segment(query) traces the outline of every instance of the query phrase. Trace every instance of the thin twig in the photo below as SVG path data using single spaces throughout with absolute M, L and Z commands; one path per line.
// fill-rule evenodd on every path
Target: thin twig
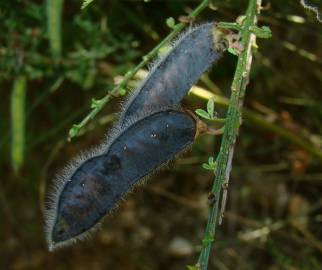
M 70 129 L 68 139 L 70 140 L 74 137 L 78 135 L 80 129 L 84 127 L 91 120 L 96 116 L 110 100 L 113 97 L 118 95 L 120 91 L 125 89 L 129 81 L 134 77 L 136 73 L 154 58 L 158 53 L 161 48 L 172 40 L 178 33 L 182 31 L 186 24 L 184 23 L 179 23 L 174 27 L 172 32 L 158 44 L 155 48 L 142 58 L 142 61 L 134 68 L 130 71 L 126 73 L 122 81 L 110 91 L 109 91 L 107 95 L 101 99 L 93 101 L 91 106 L 92 110 L 82 121 L 77 124 L 74 124 L 72 128 Z M 193 19 L 197 17 L 201 11 L 205 9 L 209 5 L 209 0 L 203 0 L 198 7 L 190 13 L 189 18 Z
M 241 121 L 241 111 L 243 103 L 243 99 L 248 81 L 252 59 L 252 49 L 255 42 L 256 36 L 252 33 L 250 29 L 256 26 L 257 16 L 260 10 L 261 0 L 250 0 L 246 14 L 245 20 L 241 27 L 241 41 L 244 49 L 239 55 L 235 73 L 231 88 L 231 96 L 225 123 L 225 127 L 220 150 L 216 160 L 215 179 L 212 189 L 212 193 L 215 199 L 210 211 L 203 241 L 202 248 L 198 261 L 197 267 L 202 270 L 206 270 L 208 267 L 208 262 L 217 223 L 219 204 L 219 199 L 223 185 L 227 188 L 231 167 L 235 143 Z M 225 200 L 223 203 L 223 208 L 224 206 Z

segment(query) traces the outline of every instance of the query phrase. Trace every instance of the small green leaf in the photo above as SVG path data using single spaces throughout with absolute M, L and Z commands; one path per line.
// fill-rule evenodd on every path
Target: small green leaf
M 214 237 L 209 234 L 208 234 L 203 238 L 202 242 L 204 245 L 208 245 L 212 243 L 214 241 Z
M 237 24 L 239 25 L 243 25 L 244 21 L 246 20 L 246 16 L 244 15 L 239 16 L 236 20 Z
M 202 109 L 198 109 L 194 111 L 196 112 L 195 113 L 201 117 L 207 119 L 209 119 L 210 121 L 211 118 L 209 114 L 205 111 Z
M 228 52 L 234 55 L 238 56 L 239 54 L 237 50 L 231 47 L 229 47 L 228 50 Z
M 209 115 L 211 119 L 214 117 L 214 98 L 210 98 L 207 103 L 207 110 Z
M 99 107 L 100 103 L 100 100 L 95 100 L 97 99 L 92 98 L 91 103 L 91 107 L 90 105 L 91 109 L 95 109 Z
M 149 57 L 150 56 L 146 55 L 142 57 L 143 61 L 149 61 Z M 126 76 L 125 75 L 125 77 L 126 77 Z
M 175 21 L 173 17 L 169 17 L 168 19 L 167 17 L 166 23 L 169 28 L 173 29 L 175 26 Z
M 80 128 L 79 125 L 76 124 L 75 123 L 69 131 L 69 135 L 68 140 L 70 141 L 72 138 L 77 136 L 79 132 Z
M 265 39 L 270 38 L 272 37 L 272 33 L 269 27 L 267 26 L 259 27 L 255 26 L 251 26 L 253 27 L 250 27 L 250 31 L 254 33 L 256 36 L 256 37 Z
M 217 167 L 217 163 L 215 161 L 214 163 L 209 166 L 211 166 L 213 171 L 215 171 L 216 167 Z
M 212 157 L 209 157 L 208 162 L 210 165 L 214 164 L 214 157 L 210 156 Z
M 126 89 L 122 88 L 121 87 L 118 91 L 119 95 L 122 96 L 126 95 L 126 91 L 127 93 Z
M 214 159 L 214 157 L 209 157 L 208 159 L 208 163 L 203 163 L 202 166 L 204 169 L 214 171 L 216 168 L 217 164 Z
M 81 8 L 81 9 L 85 9 L 88 5 L 94 1 L 95 0 L 83 0 L 83 2 Z
M 209 164 L 205 163 L 203 163 L 202 166 L 205 170 L 212 170 L 212 168 Z

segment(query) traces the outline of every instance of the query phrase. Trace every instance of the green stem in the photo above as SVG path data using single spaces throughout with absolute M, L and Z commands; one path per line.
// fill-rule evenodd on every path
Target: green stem
M 11 141 L 11 157 L 12 165 L 15 171 L 18 171 L 22 165 L 24 161 L 25 141 L 25 105 L 26 99 L 27 81 L 25 76 L 21 75 L 15 78 L 13 87 L 11 95 L 11 132 L 12 136 Z
M 61 57 L 62 51 L 61 31 L 62 27 L 62 16 L 63 10 L 64 0 L 48 0 L 46 1 L 47 23 L 47 28 L 49 41 L 50 45 L 50 49 L 53 57 L 56 61 Z
M 110 100 L 113 96 L 118 95 L 119 91 L 125 88 L 130 80 L 134 77 L 137 72 L 141 69 L 157 55 L 159 50 L 165 45 L 171 41 L 179 32 L 181 32 L 186 25 L 185 23 L 178 23 L 174 28 L 172 32 L 158 44 L 155 48 L 142 58 L 142 60 L 135 68 L 130 71 L 126 73 L 122 81 L 110 91 L 109 91 L 107 95 L 101 99 L 95 101 L 95 105 L 92 110 L 80 123 L 73 125 L 72 129 L 70 129 L 68 138 L 69 140 L 76 136 L 81 128 L 82 128 L 91 120 L 95 117 Z M 200 4 L 195 10 L 193 10 L 189 16 L 189 18 L 193 19 L 197 17 L 201 11 L 205 9 L 209 5 L 209 0 L 203 0 Z
M 198 261 L 198 266 L 201 270 L 205 270 L 208 268 L 208 264 L 212 243 L 214 239 L 217 222 L 219 216 L 218 212 L 219 208 L 219 200 L 222 188 L 224 187 L 222 210 L 224 209 L 227 188 L 231 167 L 235 143 L 241 121 L 241 112 L 243 103 L 243 99 L 248 81 L 252 59 L 252 49 L 256 36 L 249 30 L 252 26 L 256 26 L 257 16 L 260 10 L 261 0 L 249 0 L 249 4 L 246 13 L 246 18 L 241 28 L 241 41 L 244 49 L 239 55 L 235 73 L 231 88 L 231 95 L 227 113 L 223 137 L 222 136 L 221 148 L 216 161 L 217 165 L 215 171 L 215 180 L 211 191 L 215 198 L 210 210 L 201 252 Z

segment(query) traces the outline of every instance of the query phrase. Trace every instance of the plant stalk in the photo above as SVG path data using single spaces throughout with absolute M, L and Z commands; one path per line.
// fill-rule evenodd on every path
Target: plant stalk
M 209 257 L 213 241 L 214 241 L 216 227 L 218 219 L 221 219 L 224 211 L 227 194 L 227 190 L 235 144 L 241 122 L 242 108 L 246 87 L 248 83 L 252 58 L 252 49 L 257 37 L 249 30 L 257 24 L 257 16 L 260 12 L 261 0 L 249 0 L 249 4 L 246 12 L 245 19 L 241 27 L 240 36 L 241 34 L 241 42 L 244 49 L 239 55 L 234 77 L 231 87 L 231 95 L 227 113 L 220 151 L 217 157 L 216 162 L 215 177 L 213 186 L 211 192 L 213 195 L 214 200 L 211 206 L 201 251 L 197 265 L 199 269 L 206 270 L 208 266 Z M 223 189 L 223 200 L 221 206 L 221 214 L 217 212 L 219 211 L 220 196 Z

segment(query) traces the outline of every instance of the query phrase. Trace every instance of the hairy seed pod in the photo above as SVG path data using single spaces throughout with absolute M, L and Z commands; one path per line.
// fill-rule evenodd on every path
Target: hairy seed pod
M 140 118 L 130 124 L 125 124 L 121 129 L 116 131 L 112 137 L 108 139 L 109 144 L 104 144 L 95 151 L 86 157 L 75 161 L 61 178 L 52 197 L 52 204 L 47 212 L 47 240 L 51 249 L 70 243 L 85 236 L 104 216 L 112 211 L 123 197 L 127 193 L 144 178 L 169 161 L 192 144 L 197 133 L 197 124 L 195 119 L 189 114 L 171 109 L 166 109 Z
M 207 23 L 196 27 L 184 34 L 174 45 L 167 55 L 155 63 L 148 76 L 136 90 L 126 103 L 120 117 L 121 125 L 129 117 L 133 115 L 138 111 L 142 110 L 146 112 L 152 109 L 162 108 L 166 106 L 171 106 L 179 104 L 191 87 L 196 83 L 199 78 L 221 55 L 226 46 L 223 37 L 222 32 L 216 29 L 214 23 Z

